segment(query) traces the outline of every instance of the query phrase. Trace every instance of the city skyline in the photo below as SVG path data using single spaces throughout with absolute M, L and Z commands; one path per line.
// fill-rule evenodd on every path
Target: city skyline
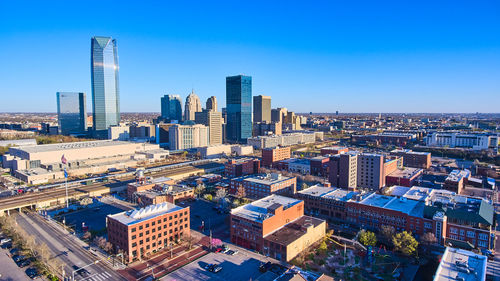
M 500 103 L 500 86 L 497 81 L 500 73 L 500 40 L 498 34 L 500 20 L 494 13 L 499 4 L 484 2 L 476 5 L 443 3 L 438 5 L 423 3 L 413 6 L 399 4 L 385 10 L 370 3 L 355 7 L 348 4 L 322 3 L 308 4 L 283 10 L 283 15 L 276 17 L 280 5 L 270 5 L 263 9 L 261 2 L 248 6 L 248 14 L 222 19 L 216 15 L 240 8 L 238 3 L 216 8 L 199 4 L 195 9 L 163 4 L 154 9 L 149 5 L 134 7 L 150 16 L 131 16 L 124 5 L 101 4 L 106 8 L 117 8 L 116 21 L 92 23 L 98 16 L 90 13 L 91 5 L 73 4 L 46 10 L 42 19 L 38 12 L 38 4 L 22 7 L 24 16 L 15 16 L 19 6 L 11 3 L 1 3 L 0 21 L 5 28 L 0 33 L 5 42 L 17 42 L 0 46 L 0 57 L 5 65 L 0 72 L 7 82 L 0 85 L 0 92 L 9 102 L 0 104 L 0 112 L 56 112 L 55 102 L 48 98 L 58 91 L 91 93 L 88 60 L 88 38 L 96 35 L 111 36 L 120 42 L 120 88 L 122 112 L 160 112 L 159 98 L 167 93 L 185 96 L 193 87 L 202 101 L 211 96 L 218 96 L 220 105 L 225 104 L 225 77 L 242 73 L 254 77 L 253 94 L 272 96 L 275 106 L 284 106 L 296 112 L 431 112 L 485 112 L 492 113 L 499 112 L 494 105 Z M 67 8 L 89 16 L 85 21 L 71 21 Z M 249 25 L 245 22 L 252 13 L 258 13 L 264 20 Z M 239 34 L 233 29 L 241 23 L 249 31 Z M 166 10 L 168 20 L 163 23 L 155 19 Z M 184 16 L 188 11 L 190 16 L 188 21 Z M 28 78 L 31 83 L 21 83 Z M 25 98 L 34 102 L 24 103 Z

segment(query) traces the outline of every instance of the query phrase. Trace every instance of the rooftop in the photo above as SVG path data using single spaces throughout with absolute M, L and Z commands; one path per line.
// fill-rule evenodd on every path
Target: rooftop
M 301 217 L 285 225 L 271 233 L 265 236 L 264 239 L 283 245 L 288 245 L 294 241 L 295 241 L 307 233 L 307 228 L 311 226 L 315 228 L 322 223 L 325 222 L 324 220 L 308 216 L 301 216 Z
M 172 179 L 167 177 L 159 177 L 157 178 L 151 178 L 143 182 L 134 182 L 129 184 L 129 185 L 134 186 L 139 186 L 155 184 L 159 184 L 172 181 Z
M 108 215 L 109 218 L 112 218 L 126 225 L 130 225 L 156 217 L 165 214 L 184 209 L 186 209 L 173 204 L 171 203 L 165 202 L 160 204 L 150 205 L 144 208 L 133 210 L 123 212 L 112 215 Z
M 105 140 L 98 140 L 96 141 L 87 141 L 79 142 L 63 143 L 47 144 L 32 146 L 24 146 L 16 148 L 17 149 L 22 150 L 28 153 L 33 153 L 48 152 L 64 150 L 75 149 L 79 149 L 101 147 L 113 146 L 124 145 L 134 144 L 130 142 L 121 141 Z
M 353 197 L 358 194 L 357 192 L 345 190 L 343 189 L 331 187 L 326 187 L 322 185 L 317 184 L 306 189 L 299 191 L 298 193 L 306 195 L 318 197 L 322 197 L 328 199 L 332 199 L 340 201 L 347 201 Z
M 463 178 L 469 178 L 471 173 L 470 172 L 470 171 L 466 169 L 464 170 L 459 170 L 455 169 L 450 173 L 446 179 L 446 181 L 453 181 L 457 182 L 461 180 Z
M 240 217 L 257 222 L 261 222 L 274 215 L 267 210 L 272 207 L 275 208 L 277 205 L 276 204 L 282 205 L 284 210 L 299 203 L 303 201 L 296 199 L 282 196 L 278 195 L 271 195 L 261 199 L 237 208 L 231 210 L 231 214 Z
M 445 252 L 441 259 L 441 261 L 434 277 L 434 281 L 450 281 L 454 280 L 475 281 L 484 281 L 486 278 L 486 272 L 487 260 L 486 256 L 479 255 L 469 251 L 447 247 Z
M 240 181 L 246 181 L 256 183 L 258 184 L 269 185 L 292 179 L 294 177 L 287 177 L 280 174 L 275 173 L 271 173 L 272 174 L 247 175 L 242 177 L 236 178 L 233 180 Z
M 396 200 L 396 197 L 387 196 L 375 193 L 373 193 L 367 197 L 360 202 L 362 204 L 363 204 L 371 206 L 383 208 L 385 206 L 392 200 Z
M 422 169 L 416 168 L 409 168 L 405 167 L 404 169 L 397 169 L 393 172 L 388 175 L 388 176 L 393 177 L 408 179 L 409 179 L 417 175 L 423 171 Z
M 409 149 L 395 149 L 390 152 L 392 153 L 403 153 L 417 155 L 429 155 L 432 153 L 428 152 L 421 152 L 413 151 Z
M 409 199 L 411 199 L 421 201 L 425 201 L 429 196 L 432 190 L 431 188 L 422 187 L 414 186 L 415 187 L 411 187 L 403 196 Z

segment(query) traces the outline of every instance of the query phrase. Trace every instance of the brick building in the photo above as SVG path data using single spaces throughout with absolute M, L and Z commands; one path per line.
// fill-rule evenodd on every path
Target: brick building
M 310 159 L 310 174 L 316 176 L 328 176 L 329 170 L 329 164 L 330 158 L 328 157 L 322 156 L 318 156 Z
M 228 160 L 225 165 L 225 176 L 230 177 L 239 177 L 247 175 L 256 174 L 260 172 L 260 160 L 253 158 L 246 157 L 242 158 L 232 159 Z
M 253 198 L 262 198 L 276 193 L 277 194 L 293 195 L 296 191 L 296 177 L 285 177 L 280 174 L 272 173 L 273 174 L 257 175 L 251 175 L 232 179 L 229 188 L 229 193 L 234 194 L 239 194 L 244 193 L 244 197 Z
M 358 155 L 357 172 L 357 186 L 360 187 L 370 189 L 375 191 L 379 190 L 383 187 L 386 186 L 385 177 L 399 168 L 402 168 L 402 158 L 395 156 L 388 157 L 383 155 L 377 154 L 373 154 L 363 153 Z
M 275 162 L 282 160 L 289 159 L 291 156 L 291 149 L 288 145 L 288 147 L 279 147 L 279 146 L 275 148 L 268 148 L 262 149 L 262 166 L 267 167 L 272 167 Z
M 175 184 L 175 181 L 173 179 L 165 177 L 158 177 L 160 178 L 150 179 L 138 180 L 138 181 L 131 183 L 130 182 L 127 186 L 127 197 L 129 201 L 133 201 L 134 199 L 134 194 L 137 192 L 145 191 L 154 189 L 156 185 L 163 184 Z
M 469 170 L 453 170 L 448 176 L 445 180 L 443 187 L 445 189 L 460 193 L 467 183 L 470 178 L 470 174 L 471 174 Z
M 271 195 L 235 209 L 231 210 L 230 228 L 231 238 L 231 242 L 235 244 L 261 253 L 272 257 L 279 260 L 288 261 L 292 259 L 298 254 L 308 247 L 324 237 L 326 229 L 326 225 L 325 221 L 315 218 L 304 216 L 304 205 L 303 201 L 277 195 Z
M 416 152 L 411 150 L 405 149 L 396 149 L 392 151 L 391 150 L 390 154 L 395 156 L 399 156 L 403 158 L 403 166 L 408 167 L 425 169 L 429 169 L 431 165 L 431 153 L 429 152 Z
M 422 169 L 414 168 L 406 168 L 402 169 L 397 169 L 391 173 L 386 176 L 386 186 L 400 185 L 401 186 L 411 187 L 415 185 L 420 176 L 422 175 L 423 171 Z
M 146 257 L 155 252 L 168 247 L 169 245 L 182 238 L 190 236 L 190 212 L 189 207 L 182 207 L 169 203 L 163 203 L 161 204 L 151 205 L 141 209 L 127 211 L 112 215 L 107 216 L 106 221 L 108 236 L 108 241 L 114 246 L 115 250 L 123 249 L 127 256 L 127 261 L 130 262 Z
M 347 152 L 331 156 L 329 162 L 329 182 L 334 186 L 346 189 L 351 188 L 357 188 L 358 158 L 358 152 Z
M 336 146 L 333 146 L 329 147 L 324 147 L 320 149 L 320 153 L 322 156 L 327 155 L 334 155 L 344 153 L 346 153 L 350 150 L 346 147 Z

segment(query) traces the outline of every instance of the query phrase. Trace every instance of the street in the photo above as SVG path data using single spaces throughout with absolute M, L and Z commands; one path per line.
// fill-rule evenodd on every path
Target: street
M 64 263 L 64 268 L 65 276 L 71 276 L 73 271 L 73 266 L 83 267 L 89 265 L 86 269 L 90 272 L 90 275 L 84 278 L 76 275 L 74 280 L 90 280 L 94 281 L 113 280 L 124 280 L 124 278 L 108 266 L 106 261 L 100 261 L 94 264 L 98 258 L 84 248 L 85 244 L 55 224 L 55 222 L 50 222 L 36 214 L 27 213 L 17 214 L 15 218 L 19 225 L 29 233 L 35 235 L 38 243 L 45 243 L 53 254 L 53 255 Z

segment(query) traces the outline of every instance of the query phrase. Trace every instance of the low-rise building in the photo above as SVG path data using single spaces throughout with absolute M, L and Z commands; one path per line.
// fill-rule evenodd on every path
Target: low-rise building
M 434 281 L 453 281 L 460 280 L 467 281 L 471 280 L 478 281 L 486 281 L 487 257 L 475 253 L 470 251 L 455 248 L 447 247 L 441 259 L 437 270 L 434 276 Z
M 402 169 L 398 169 L 387 175 L 385 180 L 386 182 L 386 186 L 400 185 L 401 186 L 411 187 L 414 186 L 419 177 L 422 175 L 423 171 L 422 169 L 414 168 L 404 168 Z
M 441 147 L 460 148 L 476 150 L 485 150 L 492 149 L 498 151 L 500 140 L 500 134 L 496 133 L 479 133 L 457 132 L 432 132 L 426 136 L 426 145 L 432 147 Z
M 320 149 L 320 154 L 323 155 L 334 155 L 348 152 L 350 148 L 338 146 L 332 146 L 330 147 L 324 147 Z
M 431 165 L 431 153 L 429 152 L 416 152 L 411 150 L 405 149 L 396 149 L 390 152 L 391 155 L 399 156 L 403 158 L 403 166 L 408 167 L 425 169 L 429 169 Z
M 232 179 L 230 184 L 229 191 L 232 194 L 238 194 L 245 193 L 244 197 L 253 198 L 262 198 L 272 194 L 293 195 L 296 191 L 296 183 L 297 181 L 295 177 L 285 177 L 280 174 L 272 173 L 273 174 L 255 175 L 251 175 Z
M 114 247 L 116 251 L 122 250 L 126 253 L 127 261 L 130 262 L 141 259 L 150 255 L 155 252 L 164 249 L 183 238 L 190 236 L 190 211 L 189 207 L 182 207 L 166 202 L 159 204 L 153 205 L 140 209 L 127 211 L 112 215 L 107 216 L 106 221 L 108 240 Z
M 262 166 L 267 167 L 272 167 L 275 162 L 283 160 L 288 159 L 291 157 L 291 148 L 289 147 L 278 147 L 280 146 L 273 148 L 268 148 L 262 149 Z
M 326 225 L 325 221 L 312 217 L 304 216 L 304 205 L 303 201 L 277 195 L 271 195 L 243 206 L 236 208 L 231 211 L 231 223 L 230 221 L 231 242 L 237 245 L 260 252 L 273 258 L 284 261 L 289 261 L 301 252 L 324 237 L 326 229 Z
M 235 158 L 228 160 L 225 164 L 225 175 L 228 177 L 242 177 L 240 176 L 255 174 L 260 173 L 260 160 L 253 158 L 246 157 L 244 158 Z
M 163 184 L 167 184 L 171 185 L 176 183 L 173 179 L 165 177 L 158 177 L 160 178 L 150 179 L 146 179 L 142 180 L 142 179 L 132 183 L 127 184 L 127 196 L 128 200 L 133 201 L 134 201 L 134 195 L 135 193 L 154 189 L 157 185 Z
M 310 174 L 316 176 L 328 176 L 329 172 L 329 164 L 330 158 L 328 157 L 322 156 L 318 156 L 310 159 Z
M 470 171 L 466 169 L 464 170 L 453 170 L 448 176 L 445 180 L 443 187 L 445 189 L 453 191 L 457 193 L 460 193 L 467 183 L 469 178 L 470 178 Z

